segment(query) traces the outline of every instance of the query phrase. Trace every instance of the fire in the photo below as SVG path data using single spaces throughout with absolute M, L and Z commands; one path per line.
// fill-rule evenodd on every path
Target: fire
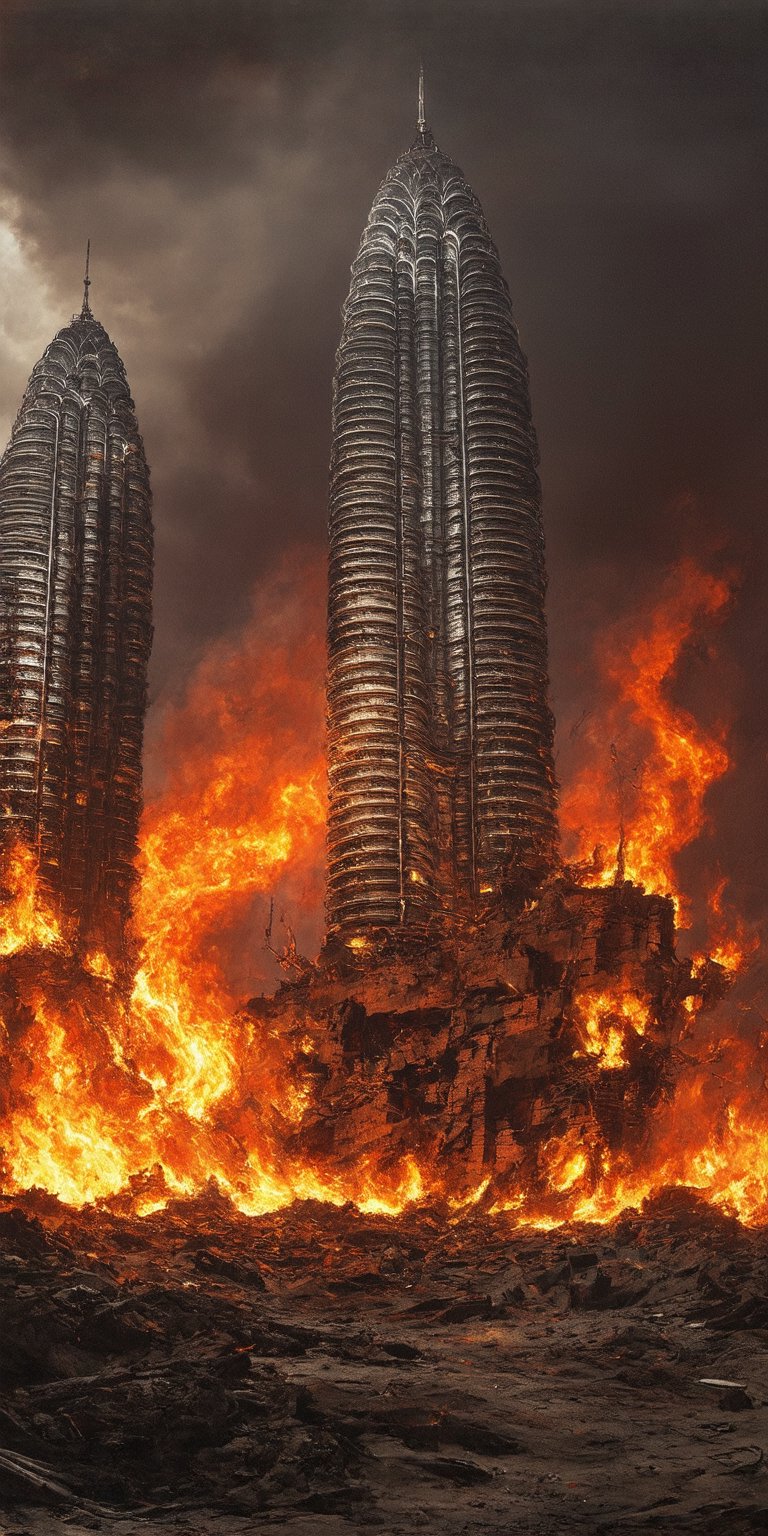
M 84 963 L 86 969 L 94 976 L 110 982 L 115 982 L 116 978 L 115 968 L 107 955 L 102 950 L 94 950 L 87 955 Z
M 732 975 L 742 970 L 759 946 L 760 941 L 757 933 L 749 929 L 738 913 L 731 909 L 725 912 L 725 894 L 728 882 L 726 877 L 721 877 L 708 895 L 709 932 L 710 936 L 707 954 L 694 955 L 694 964 L 700 969 L 709 959 Z
M 627 1042 L 631 1035 L 644 1036 L 649 1022 L 648 1003 L 631 990 L 620 989 L 581 996 L 578 1001 L 578 1015 L 584 1031 L 583 1048 L 585 1053 L 595 1058 L 603 1070 L 618 1070 L 628 1065 L 625 1053 Z
M 292 1198 L 290 1173 L 274 1174 L 267 1120 L 290 1108 L 291 1084 L 285 1079 L 279 1041 L 252 1039 L 230 979 L 230 958 L 246 944 L 256 955 L 250 978 L 267 980 L 253 900 L 265 903 L 291 863 L 284 894 L 319 905 L 324 829 L 322 584 L 311 569 L 276 581 L 239 637 L 215 647 L 201 663 L 181 704 L 166 712 L 158 752 L 166 778 L 144 815 L 135 921 L 139 940 L 138 963 L 130 999 L 116 990 L 113 960 L 98 948 L 85 955 L 76 995 L 60 999 L 55 968 L 31 985 L 24 1000 L 32 1014 L 14 1050 L 13 1110 L 3 1136 L 8 1182 L 17 1189 L 39 1184 L 76 1205 L 113 1195 L 153 1167 L 165 1193 L 192 1193 L 214 1178 L 246 1207 L 263 1209 Z M 68 953 L 59 922 L 37 889 L 34 856 L 22 850 L 13 853 L 5 883 L 10 895 L 3 914 L 2 953 L 9 956 L 40 945 Z
M 691 1188 L 746 1224 L 768 1221 L 768 1118 L 765 1105 L 765 1083 L 768 1070 L 768 1035 L 766 1031 L 757 1042 L 737 1038 L 717 1042 L 710 1063 L 690 1063 L 677 1084 L 674 1097 L 655 1112 L 647 1147 L 634 1165 L 626 1154 L 612 1156 L 591 1124 L 580 1125 L 545 1143 L 539 1151 L 539 1188 L 515 1191 L 490 1208 L 509 1212 L 515 1221 L 549 1227 L 572 1221 L 608 1223 L 629 1207 L 639 1208 L 647 1198 L 667 1187 Z
M 0 956 L 8 957 L 26 949 L 49 948 L 62 943 L 61 924 L 45 899 L 39 887 L 37 864 L 33 851 L 18 843 L 7 852 L 4 868 L 3 889 L 0 893 L 0 912 L 2 919 L 0 930 Z
M 241 943 L 255 896 L 268 893 L 291 861 L 294 879 L 313 880 L 321 860 L 325 811 L 321 691 L 322 643 L 317 624 L 301 620 L 298 605 L 303 597 L 313 621 L 323 593 L 317 580 L 307 571 L 303 582 L 279 583 L 268 606 L 262 606 L 235 645 L 219 645 L 202 662 L 183 705 L 166 717 L 162 751 L 168 770 L 163 792 L 148 809 L 143 826 L 136 925 L 143 942 L 130 1008 L 131 1050 L 140 1074 L 162 1100 L 201 1124 L 239 1084 L 242 1043 L 232 1022 L 238 1000 L 226 978 L 227 937 Z
M 157 752 L 165 768 L 164 783 L 147 808 L 141 834 L 140 881 L 135 907 L 138 960 L 130 997 L 116 988 L 116 969 L 107 952 L 94 948 L 81 960 L 81 983 L 62 998 L 55 969 L 30 983 L 24 999 L 31 1015 L 13 1052 L 13 1106 L 3 1136 L 7 1183 L 14 1190 L 40 1186 L 76 1206 L 111 1198 L 136 1185 L 131 1207 L 142 1214 L 162 1208 L 171 1195 L 192 1195 L 214 1181 L 246 1214 L 257 1214 L 303 1197 L 343 1204 L 353 1198 L 363 1211 L 392 1214 L 425 1195 L 426 1181 L 413 1158 L 400 1159 L 387 1171 L 360 1163 L 353 1178 L 322 1178 L 307 1164 L 283 1156 L 276 1140 L 279 1128 L 299 1123 L 310 1091 L 285 1071 L 285 1041 L 256 1035 L 237 988 L 243 948 L 248 949 L 248 980 L 270 981 L 262 936 L 270 895 L 276 890 L 302 914 L 322 912 L 325 813 L 324 724 L 324 589 L 315 569 L 291 570 L 258 598 L 251 621 L 231 642 L 218 644 L 202 661 L 181 704 L 166 711 Z M 1 952 L 7 956 L 42 946 L 75 959 L 36 882 L 34 855 L 20 848 L 8 864 Z
M 354 1204 L 365 1214 L 396 1215 L 407 1205 L 421 1200 L 427 1192 L 422 1172 L 413 1157 L 406 1157 L 400 1164 L 388 1172 L 369 1166 L 364 1160 L 355 1184 Z M 294 1198 L 315 1199 L 339 1205 L 345 1204 L 350 1198 L 349 1188 L 343 1180 L 320 1179 L 310 1168 L 306 1168 L 297 1177 L 293 1189 Z
M 593 869 L 586 877 L 604 885 L 625 878 L 654 891 L 670 895 L 686 910 L 678 885 L 675 856 L 702 831 L 706 823 L 705 797 L 708 790 L 730 767 L 723 726 L 707 731 L 668 694 L 686 646 L 701 632 L 703 625 L 723 616 L 732 593 L 734 579 L 716 577 L 687 558 L 671 574 L 662 600 L 602 638 L 598 647 L 599 669 L 612 701 L 584 741 L 584 762 L 561 794 L 561 823 L 567 855 Z
M 569 1193 L 576 1186 L 581 1184 L 588 1171 L 589 1165 L 589 1157 L 586 1149 L 582 1147 L 573 1147 L 567 1137 L 552 1140 L 545 1144 L 542 1154 L 547 1179 L 551 1189 L 559 1194 Z
M 138 1214 L 158 1210 L 174 1195 L 195 1195 L 213 1182 L 243 1213 L 258 1214 L 297 1199 L 317 1199 L 389 1216 L 413 1201 L 444 1197 L 455 1215 L 494 1199 L 489 1175 L 468 1191 L 444 1189 L 434 1173 L 411 1155 L 382 1166 L 362 1157 L 353 1172 L 324 1173 L 286 1149 L 312 1098 L 311 1076 L 287 1069 L 288 1056 L 311 1055 L 318 1025 L 309 1017 L 290 1043 L 241 1005 L 246 988 L 272 980 L 262 938 L 273 895 L 298 930 L 289 929 L 285 963 L 301 965 L 300 944 L 312 952 L 319 938 L 325 825 L 323 588 L 315 570 L 291 571 L 260 596 L 242 633 L 218 645 L 201 661 L 184 699 L 165 712 L 154 750 L 164 772 L 144 815 L 135 916 L 135 965 L 131 988 L 107 946 L 76 955 L 63 924 L 37 883 L 35 854 L 17 847 L 7 857 L 1 899 L 0 956 L 16 967 L 13 986 L 3 992 L 2 1048 L 8 1074 L 3 1150 L 6 1186 L 15 1191 L 38 1185 L 74 1205 L 122 1199 Z M 601 645 L 602 669 L 613 699 L 563 800 L 563 823 L 572 856 L 585 859 L 596 845 L 619 845 L 616 862 L 592 863 L 590 880 L 606 883 L 623 876 L 683 899 L 676 883 L 675 854 L 705 826 L 705 792 L 730 763 L 723 728 L 704 730 L 668 695 L 682 652 L 701 625 L 723 615 L 733 584 L 684 561 L 659 604 Z M 607 1147 L 585 1105 L 583 1122 L 541 1145 L 536 1179 L 509 1192 L 502 1204 L 516 1221 L 550 1226 L 566 1220 L 605 1221 L 667 1184 L 692 1185 L 745 1221 L 768 1219 L 768 1119 L 764 1104 L 768 1034 L 714 1025 L 707 1041 L 694 980 L 692 994 L 680 1000 L 698 1044 L 671 1100 L 656 1106 L 646 1148 L 634 1164 Z M 642 989 L 619 979 L 599 991 L 577 993 L 572 1018 L 577 1054 L 588 1057 L 607 1096 L 623 1092 L 622 1071 L 653 1038 L 655 1010 Z M 727 908 L 725 880 L 709 895 L 710 953 L 694 959 L 700 971 L 710 959 L 735 974 L 757 942 Z M 347 943 L 361 957 L 374 945 L 360 934 Z M 616 745 L 607 783 L 603 745 Z

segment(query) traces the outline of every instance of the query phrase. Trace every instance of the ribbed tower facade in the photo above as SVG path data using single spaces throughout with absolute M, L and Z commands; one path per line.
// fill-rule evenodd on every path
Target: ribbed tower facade
M 120 942 L 130 904 L 141 797 L 141 757 L 152 624 L 153 531 L 148 467 L 124 368 L 110 337 L 89 310 L 87 277 L 82 313 L 57 334 L 32 372 L 0 469 L 0 811 L 5 842 L 19 839 L 34 851 L 43 880 L 84 936 Z
M 557 840 L 552 717 L 548 707 L 545 573 L 537 447 L 530 409 L 527 371 L 498 257 L 478 202 L 458 168 L 438 150 L 421 111 L 417 141 L 387 175 L 375 199 L 352 272 L 335 372 L 331 469 L 328 708 L 329 804 L 327 908 L 330 931 L 358 931 L 377 925 L 419 927 L 440 913 L 470 913 L 515 872 L 553 859 Z

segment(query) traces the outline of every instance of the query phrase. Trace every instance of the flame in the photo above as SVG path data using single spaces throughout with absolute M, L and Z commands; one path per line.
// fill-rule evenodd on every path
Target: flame
M 0 957 L 21 967 L 3 997 L 2 1046 L 10 1078 L 3 1147 L 6 1186 L 13 1191 L 38 1186 L 74 1205 L 121 1198 L 139 1215 L 158 1210 L 174 1195 L 192 1196 L 213 1182 L 243 1212 L 256 1215 L 300 1198 L 355 1204 L 363 1211 L 392 1216 L 413 1202 L 440 1197 L 456 1214 L 493 1198 L 490 1175 L 468 1190 L 446 1190 L 435 1172 L 411 1155 L 328 1173 L 285 1151 L 311 1100 L 311 1077 L 286 1070 L 287 1054 L 310 1056 L 319 1026 L 309 1017 L 289 1044 L 241 1004 L 244 990 L 273 979 L 259 941 L 273 894 L 297 919 L 301 944 L 317 944 L 324 860 L 323 588 L 314 569 L 289 570 L 258 600 L 245 629 L 204 656 L 182 701 L 165 711 L 154 751 L 163 771 L 143 821 L 135 918 L 137 964 L 129 995 L 107 948 L 74 954 L 64 925 L 37 884 L 34 852 L 16 846 L 7 855 L 0 904 Z M 675 854 L 705 827 L 705 792 L 729 765 L 724 729 L 704 729 L 668 696 L 683 650 L 702 624 L 723 615 L 733 585 L 686 561 L 656 607 L 609 637 L 600 648 L 604 678 L 613 695 L 603 725 L 591 732 L 584 761 L 563 796 L 563 823 L 574 858 L 623 834 L 616 864 L 593 862 L 586 878 L 606 884 L 619 875 L 685 900 L 676 883 Z M 523 1179 L 497 1205 L 520 1223 L 554 1226 L 565 1220 L 608 1221 L 665 1185 L 692 1185 L 745 1222 L 768 1220 L 768 1116 L 765 1109 L 768 1033 L 715 1022 L 708 1041 L 694 975 L 693 991 L 680 1001 L 699 1045 L 672 1098 L 655 1109 L 641 1157 L 612 1151 L 590 1114 L 541 1145 L 536 1177 Z M 622 1092 L 621 1072 L 655 1030 L 652 999 L 622 979 L 576 996 L 572 1018 L 577 1054 L 589 1058 L 605 1091 Z M 699 971 L 712 960 L 735 974 L 758 942 L 729 910 L 722 878 L 709 896 L 710 952 L 695 957 Z M 597 747 L 608 740 L 619 744 L 606 776 Z M 347 940 L 353 953 L 372 948 L 368 935 Z M 628 789 L 625 765 L 630 758 L 643 766 Z M 286 963 L 299 963 L 298 941 L 290 934 Z
M 747 925 L 736 911 L 730 908 L 726 912 L 725 895 L 728 884 L 727 877 L 721 877 L 708 894 L 707 901 L 709 920 L 709 940 L 706 954 L 700 952 L 695 955 L 693 961 L 695 967 L 700 970 L 711 960 L 732 976 L 743 970 L 760 945 L 759 935 Z
M 62 944 L 61 924 L 40 889 L 37 872 L 37 861 L 32 850 L 17 841 L 7 850 L 3 871 L 3 889 L 0 893 L 0 956 L 8 957 L 26 949 L 49 948 Z
M 96 950 L 87 954 L 84 963 L 85 969 L 95 976 L 110 982 L 115 982 L 116 978 L 115 968 L 107 955 L 102 950 Z
M 597 650 L 600 673 L 612 701 L 586 736 L 582 764 L 561 796 L 561 823 L 567 856 L 584 864 L 584 877 L 593 883 L 610 884 L 622 877 L 675 899 L 684 921 L 688 907 L 678 887 L 675 863 L 677 853 L 701 833 L 706 823 L 704 800 L 709 787 L 730 767 L 723 726 L 706 731 L 668 694 L 685 649 L 706 622 L 722 617 L 732 594 L 733 578 L 717 578 L 690 559 L 683 559 L 670 576 L 662 600 L 635 617 L 630 625 L 616 626 L 600 640 Z M 605 849 L 618 849 L 615 857 L 607 856 Z
M 654 1114 L 648 1146 L 634 1165 L 626 1153 L 612 1156 L 592 1122 L 571 1127 L 561 1136 L 546 1141 L 539 1152 L 539 1187 L 515 1190 L 492 1205 L 490 1210 L 509 1212 L 518 1223 L 549 1227 L 572 1221 L 608 1223 L 628 1208 L 638 1208 L 658 1191 L 669 1187 L 690 1188 L 746 1224 L 768 1222 L 768 1118 L 765 1105 L 765 1084 L 768 1067 L 768 1031 L 758 1042 L 737 1038 L 718 1042 L 710 1064 L 692 1063 L 677 1085 L 674 1097 Z
M 116 970 L 107 952 L 95 948 L 83 957 L 81 984 L 60 998 L 54 971 L 28 988 L 25 1029 L 13 1052 L 13 1109 L 2 1136 L 8 1188 L 44 1187 L 75 1207 L 115 1196 L 148 1177 L 152 1188 L 138 1187 L 131 1207 L 138 1213 L 157 1211 L 174 1195 L 192 1195 L 213 1181 L 244 1213 L 256 1215 L 302 1197 L 343 1204 L 352 1198 L 367 1213 L 394 1214 L 426 1193 L 426 1178 L 413 1158 L 397 1159 L 385 1170 L 362 1161 L 351 1175 L 333 1178 L 283 1154 L 276 1141 L 278 1128 L 299 1124 L 311 1089 L 285 1072 L 286 1043 L 256 1030 L 237 990 L 243 947 L 249 951 L 248 981 L 272 979 L 259 944 L 273 891 L 302 914 L 321 912 L 325 824 L 324 709 L 324 585 L 313 566 L 292 567 L 258 599 L 245 630 L 205 655 L 182 702 L 166 710 L 155 752 L 165 769 L 161 787 L 147 807 L 142 827 L 135 923 L 139 944 L 135 979 L 128 999 L 115 986 Z M 0 953 L 8 956 L 41 945 L 73 958 L 37 884 L 35 855 L 19 847 L 8 864 Z M 315 915 L 308 941 L 317 940 Z
M 618 1070 L 628 1065 L 625 1053 L 628 1038 L 632 1035 L 645 1036 L 649 1021 L 648 1002 L 624 986 L 596 993 L 584 994 L 577 1000 L 577 1014 L 584 1031 L 583 1052 L 595 1058 L 602 1070 Z
M 543 1165 L 550 1188 L 558 1194 L 567 1193 L 582 1182 L 589 1169 L 589 1158 L 586 1149 L 581 1146 L 573 1146 L 568 1137 L 554 1138 L 547 1142 L 542 1150 Z
M 143 942 L 130 1008 L 131 1048 L 138 1070 L 164 1103 L 200 1124 L 240 1085 L 243 1039 L 232 1023 L 238 1000 L 226 977 L 226 936 L 239 943 L 255 896 L 269 892 L 289 862 L 308 879 L 321 862 L 325 814 L 321 674 L 323 651 L 316 616 L 323 592 L 312 571 L 279 583 L 266 610 L 262 605 L 236 644 L 216 646 L 199 667 L 183 705 L 166 716 L 162 751 L 168 767 L 163 793 L 147 810 L 141 839 L 140 884 L 135 917 Z M 299 611 L 302 598 L 308 607 L 306 619 Z

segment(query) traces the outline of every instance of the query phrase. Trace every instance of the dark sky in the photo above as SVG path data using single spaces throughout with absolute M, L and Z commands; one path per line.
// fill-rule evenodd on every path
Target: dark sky
M 30 368 L 57 327 L 78 307 L 84 239 L 93 239 L 92 302 L 126 362 L 153 473 L 157 540 L 156 637 L 151 684 L 155 705 L 178 692 L 205 643 L 242 621 L 252 588 L 296 540 L 324 551 L 331 373 L 348 273 L 371 201 L 387 167 L 413 139 L 419 57 L 426 63 L 428 117 L 441 147 L 461 165 L 482 203 L 503 261 L 531 371 L 533 406 L 540 440 L 550 578 L 553 697 L 564 735 L 589 700 L 593 632 L 643 600 L 683 550 L 737 562 L 743 572 L 738 604 L 721 635 L 723 663 L 692 684 L 708 706 L 733 712 L 737 768 L 711 799 L 723 858 L 751 908 L 764 906 L 768 835 L 765 451 L 768 382 L 766 289 L 767 7 L 749 0 L 608 0 L 437 0 L 304 2 L 300 0 L 3 0 L 1 16 L 0 275 L 0 430 L 4 440 Z

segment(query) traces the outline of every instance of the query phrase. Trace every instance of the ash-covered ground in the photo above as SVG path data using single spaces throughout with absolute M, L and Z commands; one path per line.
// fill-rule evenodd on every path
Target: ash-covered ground
M 566 1532 L 748 1532 L 765 1530 L 768 1502 L 768 1230 L 750 1230 L 678 1190 L 608 1226 L 535 1231 L 479 1209 L 457 1221 L 447 1209 L 414 1209 L 394 1219 L 311 1203 L 256 1219 L 238 1215 L 215 1194 L 139 1219 L 104 1210 L 75 1213 L 45 1195 L 0 1204 L 1 1316 L 0 1499 L 6 1536 L 92 1531 L 192 1536 L 278 1530 L 297 1536 L 364 1531 L 561 1535 Z

